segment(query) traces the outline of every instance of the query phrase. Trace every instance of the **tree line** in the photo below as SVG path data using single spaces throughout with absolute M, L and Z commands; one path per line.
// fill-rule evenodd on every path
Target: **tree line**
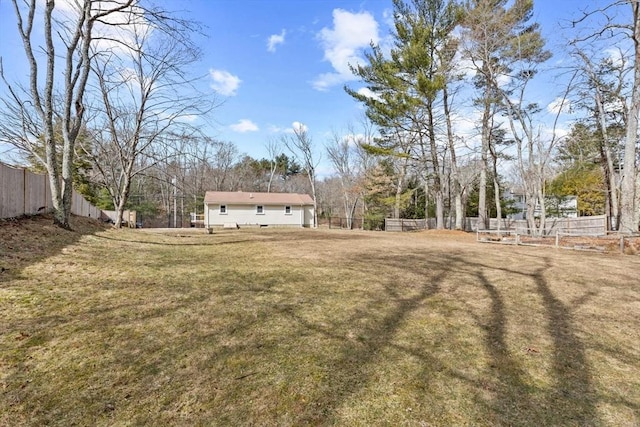
M 402 183 L 410 167 L 419 178 L 434 204 L 437 228 L 445 228 L 446 201 L 455 211 L 455 228 L 462 228 L 469 191 L 475 185 L 478 189 L 477 212 L 480 224 L 488 225 L 489 205 L 494 204 L 496 217 L 502 217 L 504 185 L 500 178 L 505 175 L 524 197 L 529 228 L 535 233 L 543 231 L 550 200 L 577 194 L 581 214 L 607 214 L 610 228 L 637 233 L 639 219 L 637 133 L 640 69 L 640 25 L 637 1 L 613 1 L 601 9 L 588 11 L 585 7 L 570 25 L 576 29 L 568 43 L 568 53 L 573 62 L 558 71 L 568 83 L 558 93 L 555 118 L 550 123 L 531 88 L 542 67 L 552 56 L 533 17 L 533 0 L 471 0 L 462 2 L 451 0 L 394 0 L 394 28 L 391 45 L 373 44 L 366 56 L 366 64 L 351 68 L 367 89 L 346 87 L 347 93 L 365 106 L 367 116 L 379 128 L 379 135 L 367 149 L 384 157 L 395 166 L 398 204 L 402 197 Z M 475 128 L 479 143 L 472 148 L 455 130 L 455 120 L 470 111 L 478 114 Z M 559 116 L 570 111 L 578 118 L 567 136 L 558 127 Z M 469 175 L 462 172 L 461 154 L 473 157 L 478 173 Z M 609 46 L 617 46 L 617 51 L 602 53 Z
M 578 196 L 578 211 L 584 215 L 606 214 L 611 229 L 636 233 L 640 219 L 640 178 L 638 172 L 638 117 L 640 106 L 640 14 L 637 0 L 613 0 L 598 9 L 581 9 L 567 25 L 571 30 L 566 49 L 571 62 L 556 72 L 565 82 L 558 90 L 553 119 L 536 101 L 534 87 L 553 56 L 533 18 L 534 0 L 393 0 L 393 28 L 391 40 L 372 45 L 365 55 L 365 63 L 351 65 L 360 85 L 344 87 L 347 94 L 364 106 L 366 118 L 317 144 L 302 123 L 277 140 L 265 141 L 268 157 L 257 160 L 240 152 L 232 142 L 214 140 L 193 124 L 195 117 L 205 118 L 215 113 L 216 100 L 198 91 L 188 68 L 202 57 L 192 37 L 203 30 L 195 22 L 183 20 L 169 11 L 132 0 L 83 0 L 61 9 L 51 0 L 12 0 L 24 51 L 29 67 L 27 83 L 8 81 L 0 65 L 0 74 L 8 93 L 1 103 L 0 138 L 28 153 L 29 160 L 49 173 L 56 223 L 68 228 L 72 185 L 103 206 L 110 206 L 122 213 L 125 208 L 169 211 L 178 194 L 191 211 L 196 211 L 206 190 L 291 191 L 311 193 L 318 214 L 342 216 L 349 222 L 359 215 L 371 224 L 386 217 L 435 217 L 437 228 L 463 229 L 465 216 L 479 216 L 479 223 L 488 226 L 488 217 L 504 217 L 511 209 L 503 195 L 508 184 L 524 197 L 527 223 L 534 234 L 544 229 L 548 205 L 568 196 Z M 460 116 L 475 116 L 474 135 L 459 133 Z M 332 165 L 333 175 L 317 178 L 322 156 Z M 569 111 L 575 118 L 568 133 L 559 128 L 560 118 Z

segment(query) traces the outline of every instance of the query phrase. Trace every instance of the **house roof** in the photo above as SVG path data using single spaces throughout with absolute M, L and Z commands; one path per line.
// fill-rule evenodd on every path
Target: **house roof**
M 242 191 L 234 192 L 207 191 L 204 200 L 204 204 L 235 204 L 258 205 L 313 205 L 313 200 L 308 194 L 288 193 L 243 192 Z

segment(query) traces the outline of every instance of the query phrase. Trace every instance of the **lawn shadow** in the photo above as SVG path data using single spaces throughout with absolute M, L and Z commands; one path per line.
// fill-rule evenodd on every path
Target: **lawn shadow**
M 330 424 L 340 423 L 339 410 L 343 404 L 368 385 L 379 356 L 387 349 L 395 349 L 420 360 L 424 368 L 424 389 L 430 389 L 429 379 L 434 370 L 443 373 L 475 390 L 478 411 L 485 413 L 481 418 L 502 425 L 599 425 L 596 407 L 599 398 L 593 387 L 591 370 L 586 358 L 585 347 L 578 335 L 570 309 L 552 292 L 552 288 L 545 276 L 545 271 L 552 266 L 548 258 L 540 258 L 532 272 L 516 271 L 505 267 L 474 262 L 459 256 L 438 254 L 435 260 L 426 255 L 411 255 L 413 266 L 418 274 L 423 273 L 427 281 L 418 285 L 412 283 L 415 293 L 406 296 L 406 283 L 398 283 L 392 278 L 394 269 L 406 269 L 407 259 L 403 257 L 358 254 L 350 262 L 364 268 L 372 263 L 383 266 L 389 272 L 389 278 L 381 278 L 385 292 L 369 299 L 364 306 L 358 308 L 359 315 L 370 320 L 355 340 L 343 333 L 344 326 L 328 318 L 320 322 L 312 322 L 292 304 L 280 310 L 281 314 L 288 317 L 302 329 L 314 334 L 319 334 L 340 344 L 336 346 L 337 357 L 333 362 L 330 373 L 319 388 L 325 390 L 324 394 L 315 396 L 322 411 L 314 410 L 312 404 L 296 422 L 303 425 Z M 487 311 L 481 315 L 468 312 L 482 332 L 485 353 L 489 361 L 488 371 L 475 378 L 465 374 L 465 366 L 452 367 L 437 354 L 424 349 L 399 346 L 394 341 L 405 320 L 443 290 L 441 286 L 451 272 L 462 271 L 473 280 L 463 285 L 478 288 L 488 296 Z M 505 282 L 521 283 L 524 277 L 527 286 L 537 293 L 542 303 L 543 312 L 532 312 L 530 316 L 544 316 L 547 335 L 552 341 L 551 368 L 551 388 L 534 386 L 522 358 L 536 356 L 526 353 L 535 350 L 523 349 L 520 354 L 510 347 L 507 329 L 508 323 L 516 321 L 505 307 L 507 303 L 500 285 L 492 282 L 486 271 L 497 270 L 511 278 Z M 374 315 L 382 306 L 386 307 L 383 316 Z M 508 301 L 511 306 L 519 301 Z
M 494 401 L 487 403 L 497 422 L 502 425 L 575 425 L 588 426 L 600 424 L 596 409 L 598 397 L 593 385 L 591 370 L 586 358 L 585 346 L 578 336 L 571 311 L 551 290 L 551 286 L 545 276 L 545 272 L 553 266 L 548 257 L 538 257 L 536 264 L 541 264 L 530 273 L 495 266 L 453 257 L 452 264 L 468 269 L 476 275 L 478 285 L 486 292 L 490 300 L 490 306 L 488 320 L 474 316 L 478 325 L 484 330 L 486 353 L 491 357 L 490 371 L 495 377 Z M 542 390 L 533 385 L 521 361 L 528 353 L 538 351 L 534 349 L 521 349 L 521 353 L 516 353 L 508 347 L 506 327 L 508 322 L 517 321 L 508 317 L 505 310 L 505 301 L 498 286 L 492 283 L 485 272 L 494 270 L 507 273 L 515 284 L 520 284 L 524 278 L 542 300 L 543 312 L 529 311 L 528 316 L 544 316 L 548 336 L 552 339 L 552 371 L 553 383 L 550 390 Z M 589 292 L 582 298 L 590 298 Z M 519 304 L 516 300 L 510 304 Z
M 169 242 L 165 241 L 161 242 L 149 240 L 142 240 L 119 237 L 115 237 L 112 235 L 98 235 L 96 238 L 118 242 L 157 246 L 186 246 L 201 247 L 238 244 L 247 243 L 252 243 L 256 241 L 255 239 L 246 239 L 217 241 L 201 242 L 187 242 L 175 241 Z M 179 236 L 173 236 L 164 234 L 163 236 L 167 237 L 172 236 L 170 237 L 182 238 Z
M 225 271 L 224 283 L 189 285 L 189 277 L 165 277 L 147 285 L 148 307 L 142 294 L 137 301 L 107 299 L 109 306 L 91 300 L 92 308 L 63 316 L 53 315 L 15 321 L 4 326 L 16 331 L 15 340 L 25 340 L 18 348 L 25 361 L 13 364 L 4 384 L 12 384 L 3 396 L 15 400 L 39 416 L 38 421 L 56 423 L 56 411 L 70 410 L 70 419 L 95 424 L 113 417 L 114 423 L 170 425 L 185 424 L 220 425 L 331 425 L 344 423 L 342 409 L 360 398 L 359 393 L 377 380 L 376 371 L 386 356 L 400 354 L 418 362 L 421 388 L 437 398 L 446 397 L 447 391 L 436 390 L 432 380 L 434 373 L 465 384 L 471 393 L 470 403 L 480 415 L 478 424 L 511 425 L 598 425 L 595 393 L 585 349 L 570 307 L 553 293 L 554 286 L 545 272 L 554 265 L 548 257 L 534 257 L 523 272 L 481 257 L 433 252 L 407 253 L 377 248 L 365 253 L 350 253 L 335 266 L 357 274 L 379 266 L 381 274 L 365 276 L 376 283 L 370 292 L 365 285 L 341 290 L 352 305 L 341 306 L 337 317 L 315 310 L 325 302 L 336 303 L 330 287 L 323 289 L 322 267 L 305 260 L 305 273 L 267 269 L 256 260 L 255 270 Z M 522 302 L 510 298 L 504 283 L 513 282 L 539 297 L 542 309 L 529 314 L 544 317 L 544 330 L 552 345 L 549 357 L 553 385 L 543 389 L 532 386 L 522 355 L 513 353 L 507 325 L 516 320 L 509 308 Z M 469 357 L 488 359 L 488 368 L 477 373 L 455 363 L 404 328 L 422 310 L 435 310 L 440 316 L 469 316 L 469 327 L 478 329 L 477 354 Z M 97 366 L 82 366 L 81 353 L 61 363 L 77 362 L 83 367 L 69 373 L 69 385 L 87 387 L 76 395 L 88 399 L 78 404 L 58 390 L 37 389 L 29 381 L 34 361 L 27 360 L 55 349 L 64 337 L 70 353 L 85 345 Z M 457 288 L 470 288 L 486 297 L 482 310 L 474 310 L 463 301 L 455 301 Z M 279 243 L 314 234 L 286 234 L 280 237 L 275 233 L 262 241 Z M 296 382 L 310 384 L 307 396 L 296 396 Z M 268 395 L 265 407 L 251 401 L 259 395 Z M 305 343 L 326 343 L 326 349 L 308 348 Z M 447 312 L 440 302 L 455 305 L 457 311 Z M 411 340 L 404 342 L 397 339 L 400 334 L 411 334 Z M 226 243 L 183 244 L 187 246 L 212 246 Z M 317 363 L 324 376 L 313 377 Z M 578 305 L 591 297 L 587 295 L 573 301 Z M 278 397 L 291 400 L 279 408 Z M 493 280 L 496 271 L 508 279 Z M 49 407 L 38 407 L 40 401 L 48 399 Z M 94 341 L 104 340 L 98 348 L 90 347 Z M 281 394 L 273 391 L 288 381 Z M 128 287 L 130 277 L 117 286 Z M 327 264 L 335 260 L 323 260 L 317 264 Z M 287 358 L 280 367 L 278 357 Z M 454 342 L 448 350 L 457 352 Z M 306 341 L 310 335 L 321 339 Z M 308 401 L 292 402 L 299 397 Z M 446 339 L 447 329 L 439 338 Z
M 414 295 L 405 296 L 398 292 L 393 279 L 384 284 L 384 293 L 369 300 L 364 307 L 358 307 L 356 315 L 349 320 L 354 323 L 364 319 L 365 326 L 358 330 L 357 337 L 339 333 L 346 325 L 333 323 L 330 318 L 318 324 L 310 321 L 298 312 L 294 306 L 286 306 L 280 310 L 281 314 L 287 317 L 307 333 L 317 334 L 340 344 L 336 347 L 329 374 L 317 388 L 324 391 L 311 398 L 317 400 L 306 406 L 306 411 L 296 420 L 295 425 L 339 424 L 340 420 L 337 411 L 344 402 L 359 392 L 367 383 L 374 372 L 376 362 L 385 349 L 394 348 L 393 340 L 406 319 L 430 298 L 439 292 L 439 284 L 445 273 L 440 273 L 426 283 L 414 284 Z M 385 307 L 383 315 L 379 315 L 380 307 Z M 360 256 L 360 262 L 367 262 L 364 258 Z
M 109 228 L 107 224 L 92 218 L 79 217 L 72 215 L 70 219 L 71 230 L 65 230 L 53 224 L 53 214 L 44 214 L 11 219 L 0 220 L 0 283 L 5 282 L 17 277 L 23 269 L 44 259 L 57 255 L 65 248 L 76 243 L 83 237 L 89 235 L 94 235 Z

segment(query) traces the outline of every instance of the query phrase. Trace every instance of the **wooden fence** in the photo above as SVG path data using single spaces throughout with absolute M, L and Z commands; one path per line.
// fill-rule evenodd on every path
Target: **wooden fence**
M 399 232 L 404 231 L 410 231 L 421 230 L 426 229 L 426 219 L 399 219 L 385 218 L 385 231 Z
M 540 234 L 544 236 L 555 236 L 558 232 L 569 235 L 603 235 L 607 233 L 606 215 L 600 215 L 598 216 L 591 216 L 571 218 L 546 218 L 544 230 Z M 531 234 L 524 230 L 528 230 L 528 224 L 526 220 L 517 220 L 511 228 L 519 231 L 520 234 Z
M 48 175 L 34 173 L 22 168 L 12 167 L 0 162 L 0 218 L 9 218 L 48 212 L 52 210 L 53 206 Z M 72 206 L 71 213 L 75 215 L 103 219 L 102 211 L 89 203 L 83 196 L 74 190 L 72 196 Z
M 597 216 L 570 218 L 547 218 L 545 222 L 545 228 L 542 235 L 551 236 L 555 236 L 556 232 L 578 234 L 584 235 L 589 234 L 597 235 L 606 233 L 606 216 Z M 528 224 L 526 220 L 500 219 L 493 218 L 489 219 L 489 227 L 478 227 L 478 217 L 467 217 L 465 220 L 465 231 L 492 230 L 498 230 L 498 220 L 501 230 L 517 230 L 521 234 L 528 234 Z M 423 219 L 395 219 L 387 218 L 385 221 L 385 231 L 410 231 L 426 229 L 435 229 L 436 225 L 435 218 Z M 449 229 L 453 229 L 454 225 L 453 221 L 446 221 L 445 228 Z

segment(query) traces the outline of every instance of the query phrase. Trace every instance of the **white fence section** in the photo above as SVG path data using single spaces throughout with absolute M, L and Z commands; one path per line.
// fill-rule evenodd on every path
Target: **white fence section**
M 50 211 L 53 207 L 48 175 L 34 173 L 23 168 L 19 168 L 0 163 L 0 218 L 9 218 L 42 213 Z M 101 210 L 92 205 L 81 195 L 73 190 L 71 214 L 101 219 L 103 215 Z

